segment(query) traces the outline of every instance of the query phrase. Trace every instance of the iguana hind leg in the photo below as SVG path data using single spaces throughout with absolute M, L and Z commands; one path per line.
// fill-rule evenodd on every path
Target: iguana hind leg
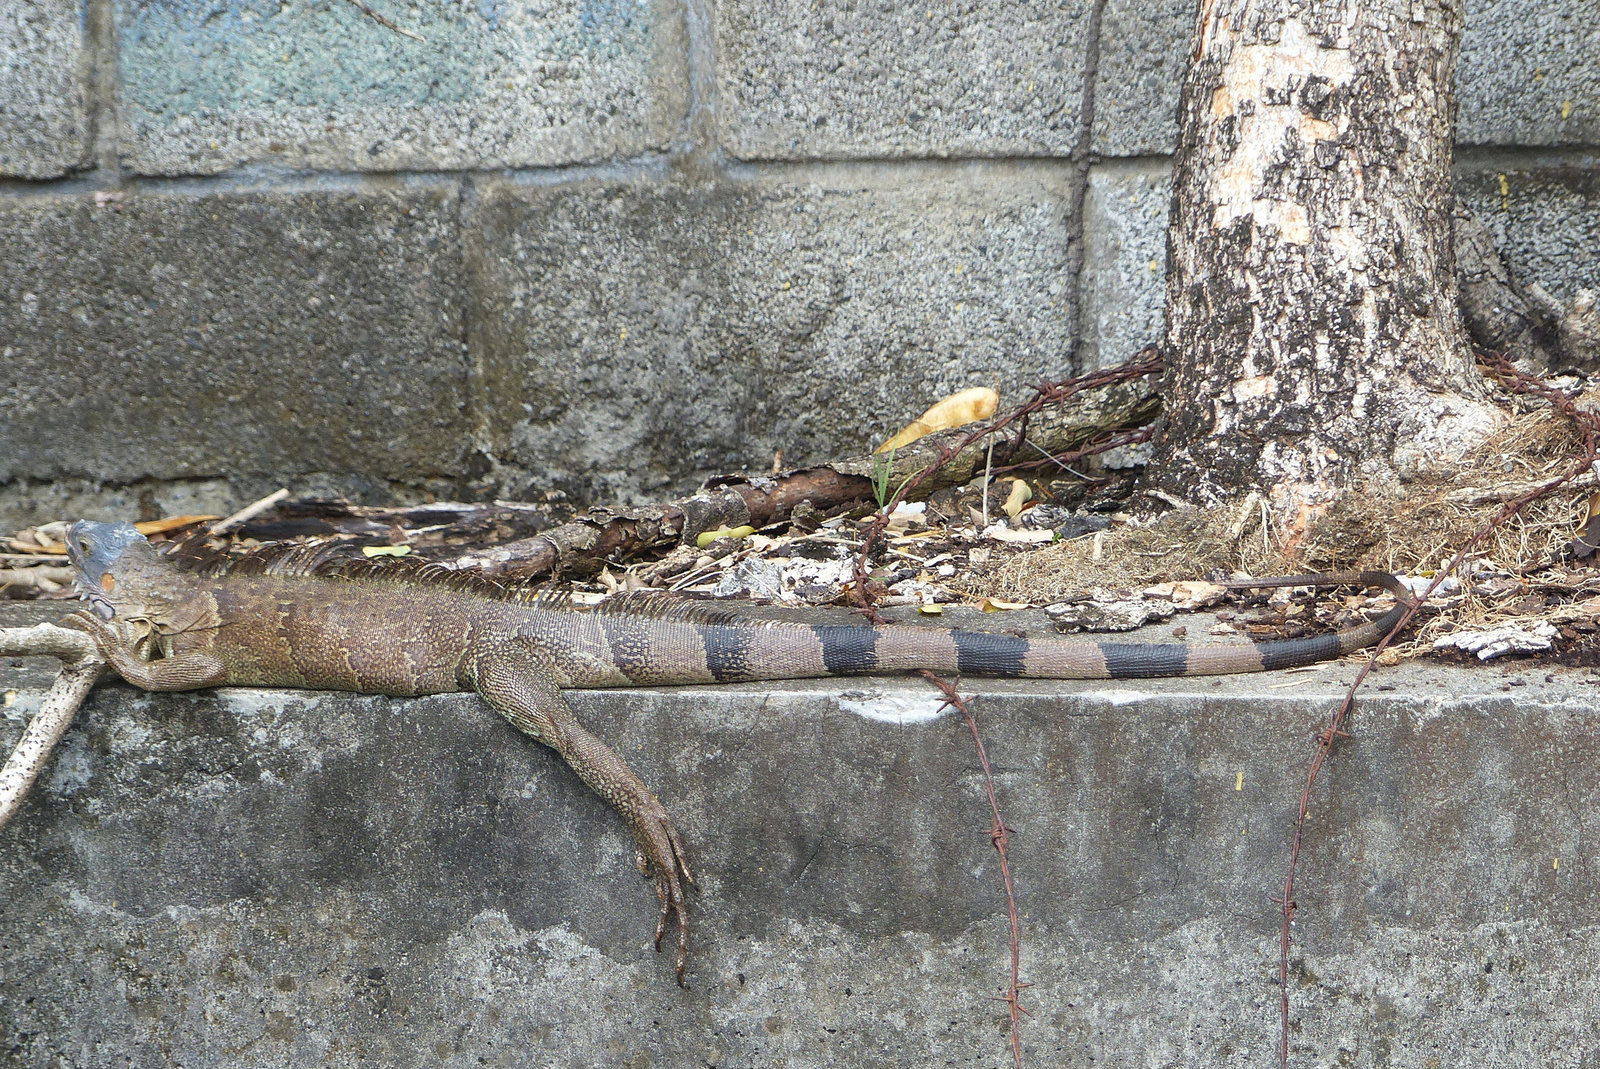
M 470 651 L 463 665 L 463 678 L 516 727 L 557 751 L 579 777 L 627 820 L 638 846 L 639 870 L 653 880 L 660 906 L 654 939 L 658 952 L 670 916 L 677 924 L 676 976 L 682 985 L 687 959 L 689 924 L 684 885 L 692 881 L 682 841 L 665 808 L 626 763 L 602 741 L 582 727 L 555 684 L 547 658 L 531 645 L 513 639 Z

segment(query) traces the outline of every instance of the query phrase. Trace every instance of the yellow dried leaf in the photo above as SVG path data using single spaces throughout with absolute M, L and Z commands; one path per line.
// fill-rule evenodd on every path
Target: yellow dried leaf
M 696 541 L 697 548 L 704 549 L 714 541 L 725 538 L 746 538 L 756 533 L 756 529 L 748 524 L 734 528 L 719 528 L 715 530 L 703 532 L 697 536 Z
M 983 612 L 995 612 L 1030 608 L 1030 602 L 1014 602 L 991 598 L 985 598 L 980 602 L 980 607 Z
M 149 536 L 178 529 L 197 523 L 218 520 L 221 516 L 210 514 L 196 514 L 171 517 L 159 520 L 139 522 L 134 525 L 141 535 Z
M 899 448 L 937 431 L 953 428 L 990 417 L 996 411 L 999 401 L 997 392 L 985 386 L 964 390 L 944 398 L 881 445 L 875 452 L 880 453 Z
M 1027 501 L 1031 498 L 1031 489 L 1025 481 L 1020 479 L 1013 479 L 1012 488 L 1002 508 L 1006 515 L 1013 518 L 1019 515 Z
M 407 545 L 395 545 L 391 546 L 362 546 L 362 554 L 367 558 L 382 557 L 401 557 L 411 554 L 411 547 Z
M 918 608 L 919 613 L 930 615 L 941 615 L 943 610 L 941 605 L 931 602 L 922 604 Z

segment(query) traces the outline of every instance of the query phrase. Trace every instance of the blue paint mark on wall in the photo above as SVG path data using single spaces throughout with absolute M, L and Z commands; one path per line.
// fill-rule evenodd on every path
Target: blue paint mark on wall
M 508 77 L 540 62 L 613 58 L 638 51 L 649 43 L 648 0 L 583 0 L 546 18 L 517 18 L 516 0 L 368 0 L 374 8 L 428 40 L 418 43 L 377 25 L 344 0 L 114 0 L 119 37 L 119 73 L 124 99 L 138 109 L 167 119 L 287 106 L 322 108 L 333 114 L 354 108 L 441 105 L 476 99 L 491 79 Z M 522 32 L 506 33 L 516 23 Z

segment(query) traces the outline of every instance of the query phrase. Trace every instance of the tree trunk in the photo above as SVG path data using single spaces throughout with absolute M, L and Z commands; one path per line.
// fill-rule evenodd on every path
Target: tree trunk
M 1338 4 L 1307 0 L 1202 0 L 1192 62 L 1184 82 L 1168 248 L 1165 419 L 1149 475 L 1152 486 L 1185 500 L 1213 505 L 1255 490 L 1272 502 L 1293 538 L 1340 492 L 1358 483 L 1378 491 L 1419 473 L 1444 471 L 1500 421 L 1476 369 L 1458 307 L 1452 248 L 1453 73 L 1463 18 L 1461 0 L 1384 0 Z

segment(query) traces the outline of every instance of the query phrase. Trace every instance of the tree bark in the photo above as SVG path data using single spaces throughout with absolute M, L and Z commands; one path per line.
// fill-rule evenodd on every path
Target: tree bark
M 1423 472 L 1444 470 L 1498 425 L 1460 318 L 1452 247 L 1453 73 L 1463 18 L 1461 0 L 1385 0 L 1336 4 L 1303 0 L 1202 0 L 1193 55 L 1183 89 L 1168 252 L 1165 418 L 1149 475 L 1150 485 L 1187 501 L 1215 505 L 1255 489 L 1270 501 L 1293 538 L 1338 494 L 1358 482 L 1375 490 Z

